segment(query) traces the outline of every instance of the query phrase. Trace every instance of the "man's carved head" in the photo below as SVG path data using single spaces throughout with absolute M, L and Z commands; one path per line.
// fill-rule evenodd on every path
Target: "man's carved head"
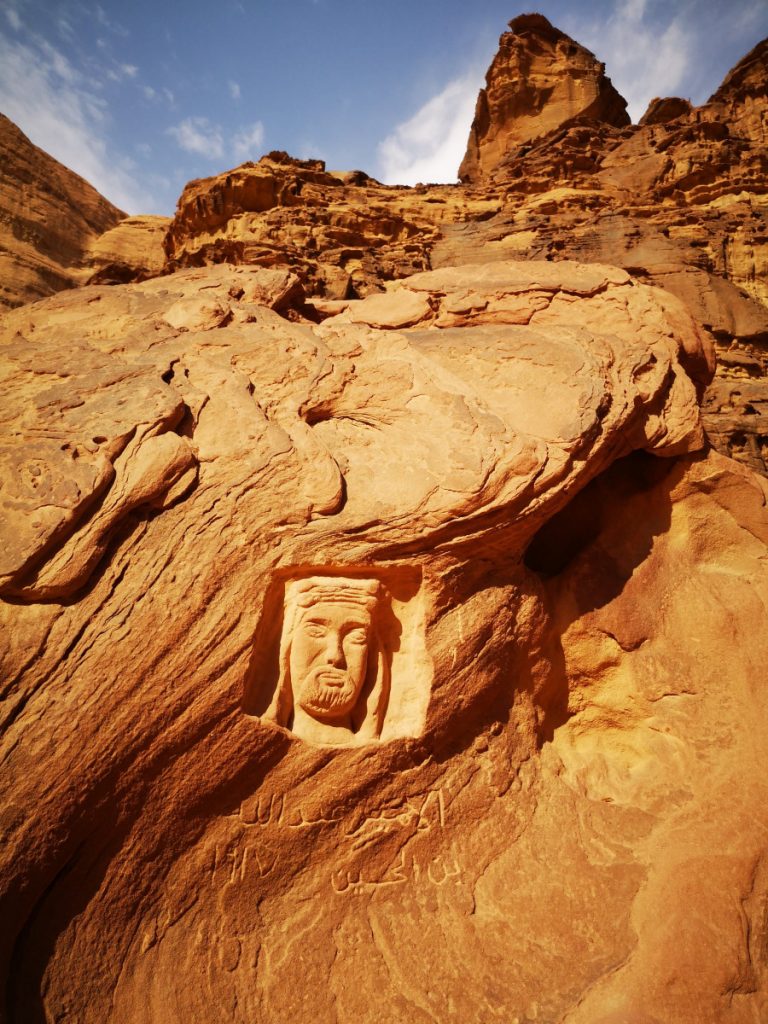
M 388 672 L 380 637 L 379 622 L 384 589 L 378 580 L 328 577 L 311 577 L 290 582 L 286 587 L 284 620 L 280 652 L 280 676 L 270 715 L 280 724 L 287 725 L 304 738 L 321 742 L 349 742 L 355 739 L 374 738 L 379 735 L 388 696 Z

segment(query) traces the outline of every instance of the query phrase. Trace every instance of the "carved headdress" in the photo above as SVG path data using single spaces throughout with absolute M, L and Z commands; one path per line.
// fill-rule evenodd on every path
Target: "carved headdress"
M 286 585 L 283 623 L 279 655 L 279 676 L 273 700 L 265 716 L 283 726 L 289 726 L 293 710 L 293 693 L 290 676 L 290 655 L 294 631 L 307 609 L 321 603 L 347 606 L 365 610 L 371 618 L 366 675 L 353 716 L 353 730 L 359 738 L 375 739 L 380 735 L 389 695 L 389 665 L 381 634 L 381 623 L 383 607 L 389 596 L 380 580 L 315 576 L 292 581 Z

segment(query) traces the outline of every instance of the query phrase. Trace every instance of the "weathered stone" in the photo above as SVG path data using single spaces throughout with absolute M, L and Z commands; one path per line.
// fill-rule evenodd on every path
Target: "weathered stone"
M 665 124 L 691 113 L 693 107 L 689 100 L 678 97 L 657 98 L 651 100 L 647 109 L 639 121 L 639 125 Z
M 4 115 L 0 114 L 0 309 L 16 306 L 82 283 L 85 278 L 84 264 L 89 247 L 106 231 L 114 227 L 125 215 L 105 199 L 88 183 L 37 147 Z
M 171 219 L 167 217 L 145 215 L 125 218 L 115 227 L 99 236 L 90 246 L 86 261 L 91 272 L 87 284 L 114 284 L 145 280 L 163 273 L 165 262 L 164 239 Z
M 717 1019 L 726 976 L 737 986 L 746 1013 L 762 1005 L 756 967 L 733 979 L 760 926 L 766 795 L 759 764 L 768 724 L 752 691 L 766 657 L 766 491 L 752 474 L 704 450 L 694 380 L 711 372 L 712 346 L 680 303 L 612 267 L 502 262 L 417 275 L 316 325 L 284 319 L 258 300 L 274 287 L 274 272 L 242 267 L 201 268 L 133 285 L 70 291 L 6 315 L 0 338 L 8 366 L 8 437 L 30 488 L 3 497 L 8 528 L 3 676 L 8 682 L 6 739 L 5 956 L 12 952 L 11 1011 L 96 1020 L 291 1019 L 371 1016 L 411 1021 L 417 1002 L 442 1021 L 496 1015 L 594 1021 L 623 1006 L 652 1019 Z M 186 328 L 171 314 L 203 299 L 229 313 Z M 691 903 L 704 908 L 714 941 L 690 933 Z M 743 619 L 728 616 L 727 669 L 723 659 L 723 607 L 745 608 Z M 59 517 L 28 533 L 18 528 L 53 506 Z M 42 463 L 62 496 L 52 500 L 33 468 Z
M 133 217 L 102 236 L 79 261 L 102 281 L 8 311 L 0 322 L 0 542 L 0 818 L 0 979 L 8 1021 L 164 1022 L 559 1022 L 570 1024 L 753 1024 L 768 1015 L 765 666 L 768 659 L 768 484 L 748 468 L 768 460 L 766 384 L 765 147 L 757 140 L 761 91 L 759 47 L 706 106 L 671 118 L 663 100 L 644 126 L 620 128 L 578 116 L 503 156 L 480 185 L 395 188 L 281 153 L 187 187 L 158 257 L 162 221 Z M 541 36 L 564 38 L 529 15 L 516 20 L 518 59 L 534 61 Z
M 513 19 L 499 41 L 499 50 L 488 71 L 485 88 L 480 91 L 466 153 L 459 170 L 459 177 L 464 182 L 478 182 L 490 177 L 506 154 L 518 151 L 523 145 L 560 127 L 574 118 L 583 117 L 620 127 L 630 124 L 625 101 L 616 91 L 604 73 L 605 69 L 592 53 L 551 25 L 546 18 L 538 14 L 526 14 Z

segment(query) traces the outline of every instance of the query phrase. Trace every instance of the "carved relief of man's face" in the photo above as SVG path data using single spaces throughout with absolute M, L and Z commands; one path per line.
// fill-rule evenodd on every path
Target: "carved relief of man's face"
M 366 609 L 340 603 L 318 602 L 303 610 L 294 627 L 290 655 L 290 674 L 296 703 L 316 719 L 331 721 L 348 715 L 356 705 L 366 674 L 371 618 Z

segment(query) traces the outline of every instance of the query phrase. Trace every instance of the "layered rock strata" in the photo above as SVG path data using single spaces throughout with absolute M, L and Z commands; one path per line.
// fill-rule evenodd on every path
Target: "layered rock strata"
M 361 173 L 328 173 L 322 161 L 299 161 L 277 151 L 259 160 L 214 177 L 190 182 L 183 191 L 165 239 L 167 270 L 225 262 L 289 268 L 299 275 L 308 293 L 330 299 L 360 297 L 382 289 L 383 283 L 430 267 L 429 253 L 443 222 L 460 223 L 469 218 L 494 213 L 500 208 L 495 198 L 479 199 L 450 188 L 416 189 L 386 186 Z
M 0 114 L 0 309 L 16 306 L 82 283 L 87 276 L 85 261 L 90 246 L 104 233 L 119 223 L 125 215 L 110 203 L 82 178 L 38 148 L 6 117 Z
M 12 1020 L 158 1021 L 544 1020 L 753 1021 L 765 1013 L 766 786 L 762 764 L 768 721 L 758 690 L 768 652 L 767 489 L 756 475 L 707 449 L 696 397 L 713 372 L 713 343 L 677 299 L 609 266 L 502 261 L 416 274 L 312 324 L 299 280 L 282 270 L 226 266 L 195 268 L 139 284 L 80 288 L 10 312 L 0 326 L 8 401 L 3 503 L 4 844 L 0 852 L 6 1003 Z
M 158 276 L 165 271 L 165 255 L 164 242 L 170 221 L 169 217 L 148 215 L 125 217 L 113 228 L 105 232 L 92 242 L 84 259 L 85 268 L 88 274 L 85 284 L 115 284 L 139 281 Z
M 514 136 L 495 164 L 484 167 L 483 191 L 499 197 L 500 213 L 475 222 L 445 226 L 430 255 L 433 267 L 515 257 L 604 261 L 623 267 L 639 280 L 660 285 L 685 301 L 702 326 L 717 337 L 721 369 L 707 396 L 705 422 L 717 448 L 764 474 L 768 473 L 768 161 L 764 127 L 768 113 L 768 41 L 761 42 L 736 66 L 707 104 L 694 109 L 680 100 L 655 100 L 639 126 L 616 127 L 595 116 L 577 117 L 556 127 L 545 136 L 515 147 Z M 511 72 L 495 63 L 489 73 L 489 90 L 497 77 L 501 89 Z M 500 116 L 491 133 L 503 134 L 504 118 Z M 474 154 L 474 136 L 470 134 L 466 160 Z M 535 53 L 542 43 L 530 44 Z
M 513 19 L 499 41 L 499 49 L 487 72 L 486 85 L 479 93 L 466 154 L 459 170 L 459 177 L 465 184 L 480 181 L 495 171 L 508 151 L 547 134 L 576 117 L 583 117 L 620 128 L 630 124 L 626 101 L 618 94 L 605 74 L 605 66 L 589 51 L 553 26 L 541 14 L 526 14 Z
M 709 103 L 695 110 L 682 100 L 655 100 L 640 126 L 630 126 L 611 99 L 577 111 L 561 97 L 591 94 L 612 96 L 595 59 L 540 18 L 527 16 L 514 22 L 489 72 L 485 96 L 503 97 L 529 65 L 552 70 L 550 87 L 542 83 L 529 107 L 493 101 L 486 135 L 495 141 L 473 183 L 460 186 L 426 185 L 411 189 L 381 185 L 361 173 L 328 173 L 319 161 L 294 161 L 281 153 L 186 187 L 166 238 L 166 270 L 222 262 L 277 266 L 296 272 L 319 311 L 325 302 L 365 296 L 415 271 L 513 258 L 607 262 L 623 267 L 638 280 L 660 285 L 683 299 L 717 340 L 722 368 L 706 400 L 707 430 L 720 451 L 768 474 L 768 361 L 767 152 L 760 133 L 766 113 L 766 42 L 759 45 L 733 70 Z M 477 131 L 471 130 L 466 160 L 475 160 Z M 543 59 L 560 53 L 554 64 Z

